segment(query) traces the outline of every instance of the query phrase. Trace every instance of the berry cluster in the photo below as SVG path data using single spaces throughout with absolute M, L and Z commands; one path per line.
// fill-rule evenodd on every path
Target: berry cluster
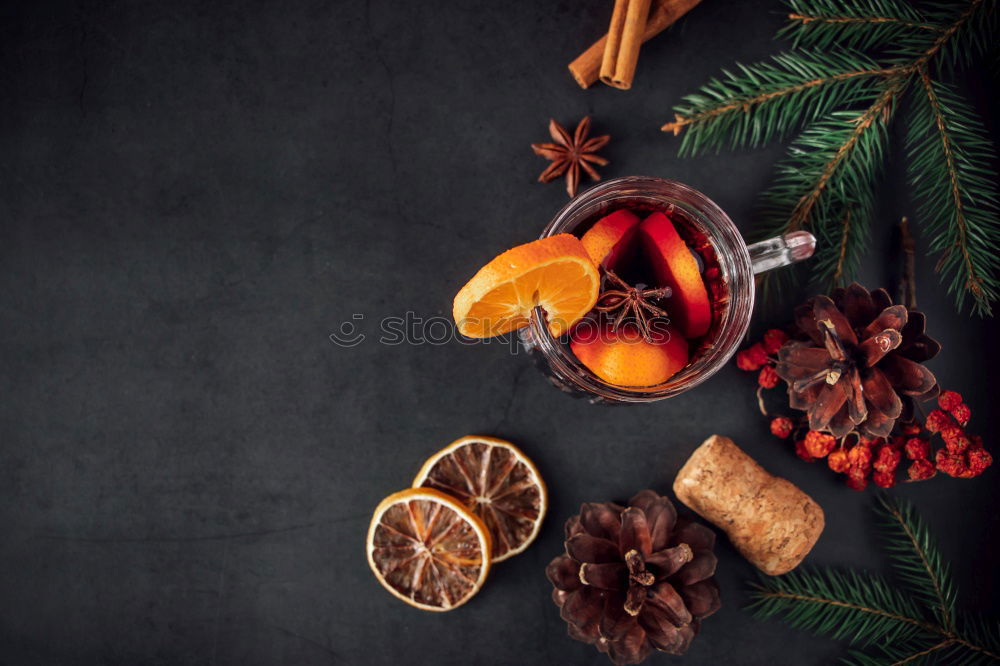
M 794 441 L 796 454 L 807 463 L 826 458 L 830 470 L 847 476 L 847 486 L 855 490 L 864 490 L 870 480 L 880 487 L 887 488 L 894 486 L 900 466 L 906 461 L 906 480 L 919 481 L 931 478 L 938 472 L 957 478 L 972 478 L 982 473 L 992 462 L 992 456 L 984 447 L 981 437 L 967 433 L 965 427 L 971 417 L 971 410 L 958 392 L 944 390 L 938 397 L 938 409 L 933 410 L 921 424 L 916 418 L 908 423 L 899 423 L 890 437 L 869 438 L 852 432 L 838 441 L 832 434 L 809 430 L 806 417 L 801 416 L 794 420 L 786 416 L 773 417 L 770 423 L 770 433 L 781 439 Z M 774 355 L 789 338 L 782 330 L 772 329 L 765 333 L 763 340 L 736 354 L 736 364 L 741 370 L 757 372 L 758 392 L 777 387 L 780 379 L 776 373 Z M 932 440 L 936 434 L 944 445 L 932 452 Z M 766 413 L 761 401 L 761 411 Z
M 775 361 L 773 357 L 788 339 L 787 333 L 778 329 L 770 329 L 765 334 L 762 341 L 754 344 L 747 349 L 741 351 L 736 354 L 736 362 L 739 369 L 746 371 L 759 371 L 758 378 L 758 383 L 761 388 L 768 389 L 776 388 L 780 380 L 775 370 Z

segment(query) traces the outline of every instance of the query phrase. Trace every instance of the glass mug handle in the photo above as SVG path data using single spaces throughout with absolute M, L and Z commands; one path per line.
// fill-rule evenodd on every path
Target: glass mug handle
M 746 246 L 751 260 L 753 273 L 758 274 L 795 263 L 810 258 L 815 251 L 816 239 L 812 234 L 806 231 L 792 231 L 783 235 Z

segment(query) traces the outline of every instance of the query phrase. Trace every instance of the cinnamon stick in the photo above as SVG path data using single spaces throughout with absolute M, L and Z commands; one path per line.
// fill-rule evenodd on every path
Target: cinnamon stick
M 644 42 L 659 34 L 701 1 L 699 0 L 655 0 L 650 10 L 642 36 Z M 599 79 L 602 62 L 608 39 L 608 34 L 598 40 L 567 66 L 570 72 L 581 88 L 587 88 Z
M 629 89 L 632 84 L 649 12 L 651 0 L 616 0 L 601 66 L 600 79 L 605 84 L 621 89 Z

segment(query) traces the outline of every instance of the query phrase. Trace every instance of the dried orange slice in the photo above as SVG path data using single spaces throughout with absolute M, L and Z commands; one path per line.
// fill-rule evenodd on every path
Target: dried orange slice
M 547 509 L 547 491 L 539 473 L 532 461 L 510 442 L 497 438 L 470 435 L 462 437 L 429 458 L 416 476 L 413 485 L 437 489 L 457 498 L 483 521 L 490 533 L 492 541 L 492 562 L 498 562 L 517 554 L 527 548 L 536 537 Z
M 480 520 L 457 500 L 437 490 L 426 488 L 411 488 L 389 495 L 376 508 L 371 521 L 367 538 L 368 562 L 378 580 L 395 596 L 414 607 L 434 611 L 447 611 L 462 605 L 479 591 L 489 572 L 491 544 L 489 532 Z
M 599 292 L 600 279 L 597 269 L 580 240 L 569 234 L 561 234 L 530 242 L 508 250 L 485 265 L 456 295 L 453 306 L 453 315 L 460 333 L 470 338 L 485 338 L 503 334 L 527 325 L 534 306 L 541 306 L 546 312 L 551 333 L 557 337 L 566 331 L 594 306 Z

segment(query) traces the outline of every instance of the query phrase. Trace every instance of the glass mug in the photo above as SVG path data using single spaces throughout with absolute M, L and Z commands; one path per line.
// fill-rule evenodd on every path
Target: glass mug
M 754 275 L 810 258 L 815 248 L 815 238 L 809 232 L 797 231 L 748 246 L 731 220 L 721 208 L 697 190 L 675 181 L 651 177 L 634 176 L 613 179 L 589 189 L 569 202 L 542 231 L 541 238 L 567 233 L 579 236 L 582 228 L 621 208 L 637 208 L 652 211 L 678 210 L 692 229 L 705 235 L 716 253 L 727 302 L 713 318 L 712 328 L 688 365 L 662 384 L 646 387 L 623 387 L 606 382 L 586 368 L 571 352 L 568 345 L 549 334 L 541 308 L 536 310 L 528 326 L 520 330 L 520 341 L 554 384 L 563 390 L 595 402 L 623 403 L 648 402 L 669 398 L 699 385 L 718 371 L 734 354 L 749 327 L 755 294 Z

